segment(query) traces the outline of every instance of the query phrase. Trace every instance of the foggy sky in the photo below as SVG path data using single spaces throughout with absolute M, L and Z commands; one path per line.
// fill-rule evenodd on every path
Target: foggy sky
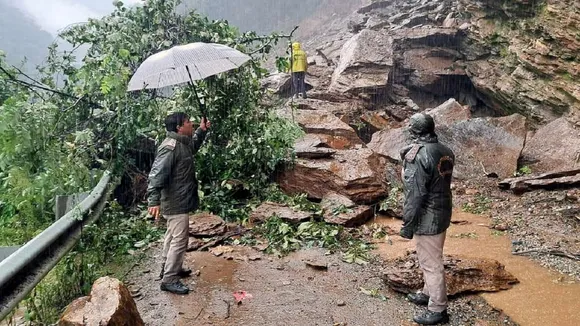
M 71 24 L 85 21 L 89 18 L 98 18 L 110 13 L 113 9 L 113 0 L 0 0 L 9 4 L 19 9 L 35 21 L 40 28 L 55 36 L 56 36 L 61 29 Z M 123 0 L 124 5 L 133 5 L 143 2 L 140 0 Z

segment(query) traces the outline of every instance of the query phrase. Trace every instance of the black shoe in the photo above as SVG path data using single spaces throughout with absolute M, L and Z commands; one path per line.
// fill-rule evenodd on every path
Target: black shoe
M 407 295 L 407 299 L 411 302 L 418 305 L 428 305 L 429 300 L 429 296 L 421 292 L 417 292 L 419 293 L 411 293 Z
M 433 312 L 428 310 L 427 312 L 422 315 L 418 315 L 413 318 L 414 322 L 415 322 L 421 325 L 431 325 L 444 324 L 449 323 L 449 317 L 446 309 L 442 312 Z
M 172 283 L 161 283 L 160 288 L 163 291 L 172 292 L 170 293 L 179 294 L 188 294 L 190 290 L 188 287 L 179 281 Z

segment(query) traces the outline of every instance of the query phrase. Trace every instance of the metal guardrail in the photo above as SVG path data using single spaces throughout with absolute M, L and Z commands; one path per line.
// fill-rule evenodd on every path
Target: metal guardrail
M 0 320 L 4 319 L 30 292 L 64 256 L 76 243 L 80 239 L 82 228 L 86 224 L 94 222 L 101 214 L 107 201 L 111 175 L 106 170 L 102 178 L 86 199 L 81 202 L 70 211 L 41 233 L 4 260 L 0 262 Z

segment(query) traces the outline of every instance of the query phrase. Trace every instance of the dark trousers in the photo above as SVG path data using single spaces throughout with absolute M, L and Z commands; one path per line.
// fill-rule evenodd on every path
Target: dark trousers
M 303 95 L 303 98 L 307 98 L 306 93 L 305 76 L 305 72 L 294 72 L 292 73 L 293 85 L 293 90 L 292 95 L 296 95 L 300 93 L 304 94 Z

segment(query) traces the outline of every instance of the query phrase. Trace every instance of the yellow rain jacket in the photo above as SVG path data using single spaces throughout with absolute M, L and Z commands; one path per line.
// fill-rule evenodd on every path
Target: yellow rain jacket
M 296 42 L 292 44 L 292 59 L 291 57 L 292 65 L 292 72 L 306 72 L 308 66 L 306 53 L 301 49 L 301 44 L 297 42 Z

